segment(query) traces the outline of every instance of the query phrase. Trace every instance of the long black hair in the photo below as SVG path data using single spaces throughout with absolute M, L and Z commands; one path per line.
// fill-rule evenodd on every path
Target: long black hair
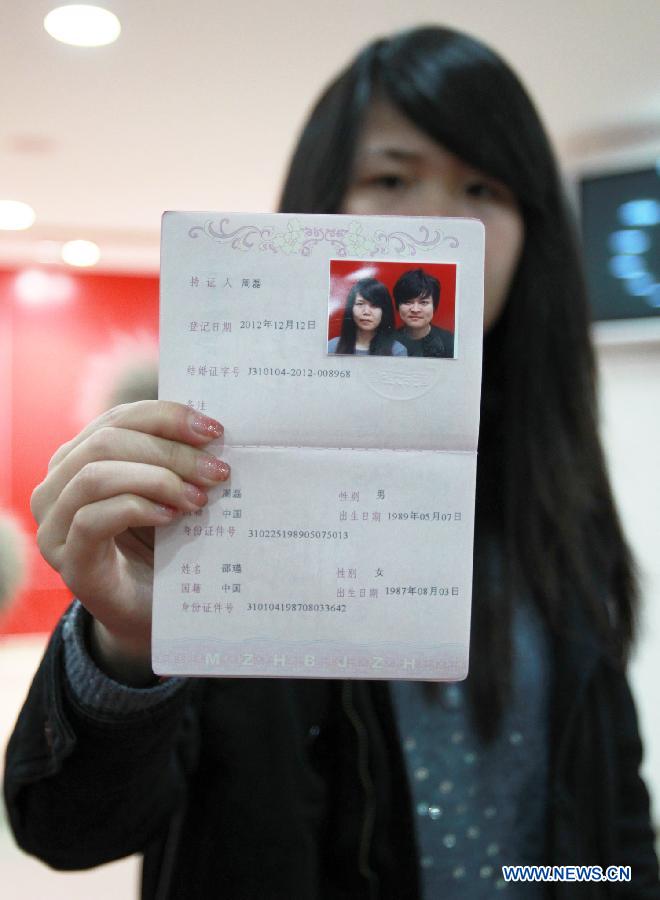
M 372 337 L 369 347 L 369 355 L 392 355 L 392 347 L 394 340 L 394 317 L 391 297 L 386 285 L 374 278 L 363 278 L 356 282 L 349 291 L 342 321 L 340 337 L 336 350 L 340 354 L 351 354 L 355 353 L 357 329 L 353 315 L 353 311 L 358 294 L 372 305 L 382 310 L 382 316 L 378 327 Z
M 503 314 L 485 338 L 479 451 L 472 646 L 469 688 L 477 724 L 485 738 L 494 735 L 510 689 L 512 598 L 530 596 L 555 636 L 574 630 L 577 613 L 586 616 L 613 665 L 623 665 L 633 632 L 635 589 L 632 565 L 613 503 L 597 431 L 594 364 L 588 333 L 588 309 L 576 242 L 548 139 L 530 98 L 506 62 L 479 41 L 446 28 L 427 27 L 405 32 L 367 46 L 327 89 L 311 113 L 295 150 L 280 204 L 284 212 L 338 212 L 350 181 L 356 145 L 368 106 L 376 98 L 386 99 L 420 130 L 476 168 L 506 184 L 515 195 L 525 226 L 524 245 Z

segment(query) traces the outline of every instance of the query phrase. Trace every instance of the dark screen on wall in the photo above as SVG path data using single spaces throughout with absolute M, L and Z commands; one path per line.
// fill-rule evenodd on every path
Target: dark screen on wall
M 660 169 L 650 168 L 614 174 L 585 177 L 580 182 L 581 223 L 587 282 L 593 317 L 595 321 L 660 317 Z

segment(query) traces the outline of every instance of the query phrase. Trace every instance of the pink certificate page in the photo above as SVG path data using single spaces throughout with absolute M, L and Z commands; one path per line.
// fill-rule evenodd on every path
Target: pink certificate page
M 482 350 L 484 228 L 476 219 L 169 212 L 162 217 L 160 398 L 181 402 L 223 422 L 224 444 L 208 447 L 231 465 L 230 481 L 210 490 L 208 507 L 157 530 L 153 626 L 153 667 L 157 674 L 214 677 L 279 677 L 460 680 L 468 671 L 475 489 Z

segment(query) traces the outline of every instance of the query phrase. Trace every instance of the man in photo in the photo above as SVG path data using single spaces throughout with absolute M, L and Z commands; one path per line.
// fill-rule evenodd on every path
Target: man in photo
M 433 317 L 438 307 L 440 298 L 440 284 L 438 280 L 420 268 L 404 272 L 397 281 L 393 290 L 394 300 L 403 324 L 397 332 L 397 338 L 406 347 L 409 356 L 419 357 L 454 358 L 454 334 L 432 324 Z

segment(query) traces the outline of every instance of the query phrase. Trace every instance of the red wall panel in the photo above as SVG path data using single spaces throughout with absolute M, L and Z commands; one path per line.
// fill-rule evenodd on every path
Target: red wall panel
M 37 531 L 28 509 L 31 491 L 43 477 L 52 453 L 81 429 L 86 411 L 92 408 L 95 386 L 99 403 L 114 370 L 156 345 L 158 322 L 158 282 L 157 277 L 104 275 L 41 269 L 0 271 L 0 398 L 3 410 L 0 440 L 2 475 L 0 482 L 0 506 L 13 512 L 31 536 Z M 33 541 L 28 584 L 9 609 L 0 615 L 0 634 L 50 630 L 70 598 L 60 579 L 41 558 Z

